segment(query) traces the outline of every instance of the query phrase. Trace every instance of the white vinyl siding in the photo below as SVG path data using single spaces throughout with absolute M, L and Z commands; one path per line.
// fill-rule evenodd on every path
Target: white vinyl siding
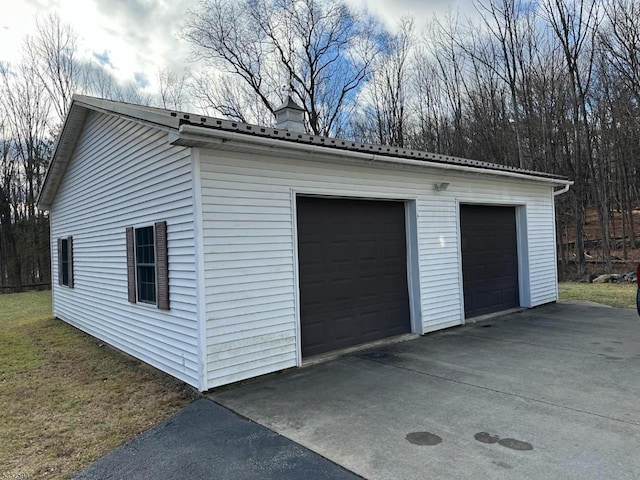
M 54 315 L 104 341 L 194 386 L 199 387 L 198 328 L 196 309 L 196 296 L 191 152 L 188 148 L 169 146 L 165 132 L 113 116 L 92 112 L 87 120 L 51 210 L 51 239 L 72 235 L 74 240 L 74 289 L 61 288 L 54 283 Z M 164 220 L 168 223 L 170 311 L 164 311 L 148 305 L 130 304 L 127 297 L 126 226 L 146 226 Z M 53 278 L 57 278 L 57 264 L 53 263 Z
M 419 169 L 386 168 L 329 163 L 201 150 L 200 159 L 206 310 L 206 372 L 209 388 L 298 365 L 295 268 L 295 192 L 349 197 L 390 198 L 416 200 L 419 274 L 419 300 L 422 322 L 422 333 L 463 323 L 458 211 L 458 203 L 478 203 L 525 206 L 526 210 L 531 307 L 556 300 L 555 251 L 551 186 L 547 184 L 475 174 L 429 172 Z M 451 183 L 446 192 L 434 193 L 432 184 L 444 181 Z
M 542 198 L 528 206 L 527 221 L 532 222 L 535 228 L 529 227 L 529 264 L 536 267 L 530 269 L 530 283 L 536 287 L 531 289 L 531 307 L 557 300 L 557 268 L 554 218 L 553 197 L 550 192 L 547 198 Z

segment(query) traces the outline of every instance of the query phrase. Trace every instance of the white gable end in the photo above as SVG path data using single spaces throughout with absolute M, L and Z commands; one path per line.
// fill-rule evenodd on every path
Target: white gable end
M 53 283 L 54 315 L 106 342 L 194 386 L 199 387 L 199 359 L 196 301 L 192 179 L 190 148 L 169 146 L 164 132 L 113 116 L 91 112 L 81 133 L 50 212 L 53 267 L 52 278 L 57 279 L 56 238 L 73 236 L 74 289 Z M 127 299 L 127 282 L 125 230 L 128 226 L 152 225 L 155 221 L 166 221 L 168 234 L 170 311 L 162 311 L 150 306 L 129 303 Z

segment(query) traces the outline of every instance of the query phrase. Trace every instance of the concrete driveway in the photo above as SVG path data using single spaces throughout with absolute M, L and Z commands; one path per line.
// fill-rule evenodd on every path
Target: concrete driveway
M 212 394 L 213 400 L 268 427 L 368 479 L 514 479 L 640 479 L 640 319 L 634 311 L 580 304 L 559 303 L 343 357 L 329 362 L 289 372 Z

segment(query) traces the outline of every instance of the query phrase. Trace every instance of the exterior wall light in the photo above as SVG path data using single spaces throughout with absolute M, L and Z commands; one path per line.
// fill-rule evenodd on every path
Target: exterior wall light
M 439 192 L 445 191 L 449 187 L 449 183 L 447 182 L 439 182 L 434 184 L 434 191 Z

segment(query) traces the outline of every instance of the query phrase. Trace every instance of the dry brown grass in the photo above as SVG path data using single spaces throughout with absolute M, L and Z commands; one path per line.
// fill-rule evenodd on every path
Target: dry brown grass
M 67 478 L 96 459 L 162 420 L 197 398 L 197 393 L 183 383 L 141 362 L 123 354 L 61 321 L 50 318 L 50 292 L 31 292 L 0 296 L 0 478 Z

